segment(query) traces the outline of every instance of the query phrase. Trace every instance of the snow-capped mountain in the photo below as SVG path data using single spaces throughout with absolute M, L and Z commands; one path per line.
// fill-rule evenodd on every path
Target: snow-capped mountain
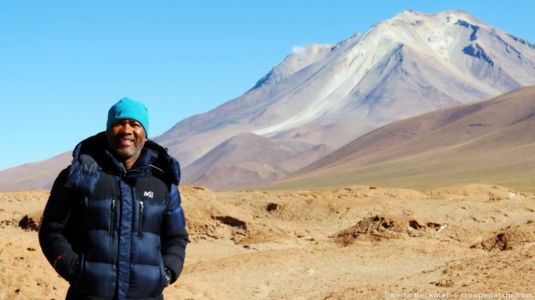
M 281 177 L 277 170 L 290 172 L 310 163 L 310 159 L 336 149 L 373 129 L 388 123 L 438 109 L 472 101 L 487 99 L 524 86 L 535 84 L 535 46 L 489 25 L 462 11 L 449 11 L 433 14 L 423 14 L 408 10 L 376 24 L 363 34 L 358 33 L 334 45 L 312 45 L 294 50 L 246 93 L 219 106 L 208 112 L 182 120 L 156 140 L 168 148 L 185 168 L 183 175 L 185 184 L 206 183 L 210 185 L 228 187 L 259 183 Z M 260 163 L 249 155 L 241 155 L 244 161 L 237 161 L 240 155 L 232 154 L 248 151 L 247 141 L 260 141 L 278 151 L 277 158 Z M 283 143 L 285 149 L 297 149 L 303 153 L 298 161 L 293 159 L 288 169 L 283 158 L 294 156 L 273 146 L 273 142 Z M 207 161 L 213 161 L 223 165 L 206 169 Z M 233 169 L 233 178 L 225 177 L 225 171 Z M 225 155 L 231 155 L 233 166 L 228 164 Z M 211 184 L 218 180 L 226 180 L 225 185 Z M 257 175 L 254 181 L 249 180 L 253 173 Z M 230 138 L 232 142 L 219 146 Z M 270 172 L 260 171 L 263 166 Z M 255 134 L 257 138 L 243 133 Z
M 245 94 L 222 105 L 209 112 L 186 119 L 157 139 L 170 147 L 171 152 L 187 166 L 226 140 L 244 132 L 249 132 L 278 141 L 306 143 L 313 145 L 323 144 L 334 149 L 381 125 L 437 109 L 471 101 L 486 99 L 528 85 L 535 84 L 535 46 L 489 25 L 462 11 L 448 11 L 435 14 L 423 14 L 408 10 L 375 25 L 363 34 L 357 34 L 333 46 L 315 45 L 295 50 Z M 189 178 L 186 171 L 186 182 L 195 183 L 197 178 Z M 210 174 L 202 174 L 205 179 Z

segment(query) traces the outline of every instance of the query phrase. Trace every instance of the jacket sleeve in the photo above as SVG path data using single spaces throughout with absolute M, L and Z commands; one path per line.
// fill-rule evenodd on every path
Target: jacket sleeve
M 183 267 L 185 256 L 185 251 L 187 243 L 189 242 L 184 213 L 181 206 L 181 200 L 180 193 L 176 185 L 172 184 L 170 190 L 170 199 L 166 208 L 164 215 L 161 234 L 163 265 L 171 271 L 171 283 L 175 282 L 181 274 Z
M 54 183 L 53 187 L 44 211 L 42 222 L 39 232 L 39 240 L 41 248 L 46 258 L 54 268 L 58 274 L 69 282 L 73 281 L 79 267 L 80 257 L 72 248 L 72 246 L 67 237 L 67 233 L 70 229 L 68 227 L 70 223 L 76 201 L 73 197 L 76 197 L 75 193 L 64 187 L 68 172 L 66 168 L 59 175 Z

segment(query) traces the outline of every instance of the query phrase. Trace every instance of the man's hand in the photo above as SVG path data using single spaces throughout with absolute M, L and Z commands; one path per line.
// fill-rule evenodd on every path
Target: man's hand
M 172 276 L 170 270 L 166 267 L 164 267 L 166 283 L 166 286 L 169 286 L 170 285 Z

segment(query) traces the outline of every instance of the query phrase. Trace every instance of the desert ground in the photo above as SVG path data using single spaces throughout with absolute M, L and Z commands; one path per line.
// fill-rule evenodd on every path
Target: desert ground
M 191 242 L 188 246 L 184 272 L 177 282 L 164 291 L 166 299 L 407 299 L 411 298 L 446 299 L 535 299 L 535 194 L 517 192 L 501 186 L 481 185 L 468 185 L 437 189 L 425 192 L 368 186 L 351 186 L 335 189 L 268 191 L 254 190 L 223 192 L 214 192 L 202 187 L 182 187 L 183 206 L 186 213 Z M 57 275 L 41 253 L 36 232 L 48 194 L 46 190 L 0 193 L 0 235 L 3 245 L 0 249 L 0 299 L 63 299 L 68 285 Z

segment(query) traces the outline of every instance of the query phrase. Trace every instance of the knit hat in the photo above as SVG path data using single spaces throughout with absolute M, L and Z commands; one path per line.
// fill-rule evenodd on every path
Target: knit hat
M 124 97 L 111 107 L 108 112 L 107 129 L 108 129 L 117 121 L 123 119 L 132 119 L 138 121 L 143 127 L 147 136 L 148 136 L 149 123 L 148 120 L 148 111 L 146 107 L 142 103 L 127 97 Z

